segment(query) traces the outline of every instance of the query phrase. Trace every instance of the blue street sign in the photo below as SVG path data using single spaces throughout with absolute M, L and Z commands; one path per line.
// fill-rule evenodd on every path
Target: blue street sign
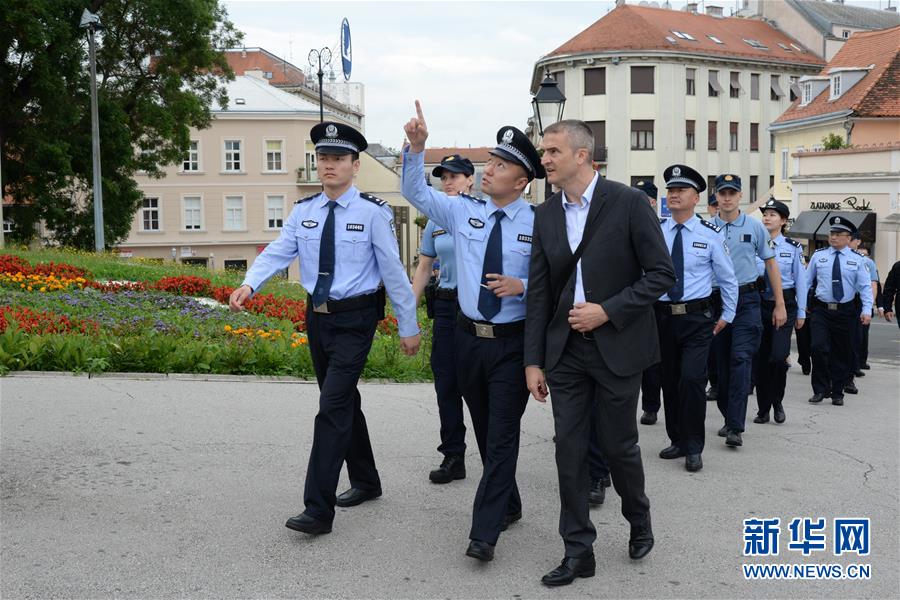
M 352 57 L 351 41 L 349 23 L 346 17 L 342 20 L 341 33 L 341 54 L 343 75 L 346 81 L 349 81 L 351 75 Z

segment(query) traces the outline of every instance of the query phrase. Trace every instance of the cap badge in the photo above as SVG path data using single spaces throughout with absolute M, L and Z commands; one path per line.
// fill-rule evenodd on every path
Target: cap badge
M 732 181 L 733 179 L 734 178 L 730 175 L 726 175 L 724 179 L 726 180 L 724 181 Z
M 503 142 L 508 144 L 512 142 L 514 135 L 514 133 L 512 129 L 507 129 L 504 133 L 502 137 Z
M 444 157 L 444 162 L 449 162 L 454 160 L 454 155 L 453 157 L 452 155 L 445 158 Z
M 840 217 L 835 217 L 834 221 L 836 224 L 840 224 L 841 222 L 841 221 Z
M 333 138 L 337 137 L 338 132 L 337 127 L 333 124 L 329 124 L 326 129 L 326 134 L 329 138 Z
M 635 184 L 640 187 L 644 186 L 644 181 L 642 180 L 640 180 Z
M 680 167 L 677 167 L 677 166 L 673 168 L 672 172 L 673 176 L 677 177 L 681 175 L 681 171 Z
M 769 200 L 767 204 L 770 206 L 774 206 L 775 203 L 774 200 Z

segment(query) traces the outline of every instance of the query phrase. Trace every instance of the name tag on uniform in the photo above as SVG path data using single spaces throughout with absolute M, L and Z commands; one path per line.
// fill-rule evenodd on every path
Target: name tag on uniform
M 752 235 L 750 234 L 742 234 L 741 237 L 741 242 L 751 243 L 752 241 Z
M 516 237 L 518 241 L 528 243 L 532 243 L 532 236 L 530 235 L 520 234 Z
M 320 224 L 316 221 L 312 220 L 306 220 L 302 222 L 302 226 L 306 228 L 315 228 Z
M 441 235 L 446 234 L 446 231 L 442 229 L 437 229 L 433 231 L 432 236 L 433 238 Z
M 695 248 L 703 249 L 707 249 L 708 248 L 708 244 L 703 242 L 693 242 L 692 245 Z
M 781 254 L 780 252 L 780 257 L 788 258 L 792 258 L 792 254 L 790 253 L 786 253 L 782 252 Z
M 485 225 L 485 223 L 479 219 L 475 218 L 470 218 L 469 217 L 468 222 L 472 227 L 479 229 L 483 228 Z
M 364 231 L 364 224 L 348 223 L 346 226 L 346 230 L 349 231 L 355 231 L 360 232 Z
M 846 264 L 849 266 L 857 266 L 857 262 L 848 260 Z

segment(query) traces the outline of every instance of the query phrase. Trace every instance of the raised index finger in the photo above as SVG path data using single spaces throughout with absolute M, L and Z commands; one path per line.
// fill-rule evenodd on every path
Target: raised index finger
M 415 101 L 415 105 L 418 119 L 424 122 L 424 117 L 420 102 L 417 98 Z

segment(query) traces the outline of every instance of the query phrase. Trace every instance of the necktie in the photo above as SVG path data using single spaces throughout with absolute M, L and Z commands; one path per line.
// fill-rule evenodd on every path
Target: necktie
M 335 258 L 335 239 L 334 212 L 336 205 L 336 201 L 328 200 L 329 212 L 324 224 L 320 245 L 319 258 L 319 272 L 315 288 L 312 295 L 312 299 L 314 306 L 320 305 L 328 300 L 334 278 Z
M 495 223 L 489 236 L 484 258 L 481 283 L 486 285 L 487 281 L 486 275 L 490 273 L 499 274 L 503 273 L 502 260 L 502 230 L 501 221 L 505 214 L 501 209 L 494 213 Z M 501 299 L 495 295 L 493 291 L 484 287 L 480 287 L 478 305 L 479 311 L 485 319 L 489 321 L 501 311 Z
M 669 297 L 672 301 L 677 302 L 682 299 L 684 292 L 684 263 L 682 234 L 683 224 L 676 224 L 676 231 L 671 252 L 671 257 L 675 268 L 676 282 L 668 293 Z
M 840 263 L 840 251 L 835 250 L 832 272 L 832 292 L 834 301 L 840 303 L 842 300 L 844 293 L 841 270 Z

